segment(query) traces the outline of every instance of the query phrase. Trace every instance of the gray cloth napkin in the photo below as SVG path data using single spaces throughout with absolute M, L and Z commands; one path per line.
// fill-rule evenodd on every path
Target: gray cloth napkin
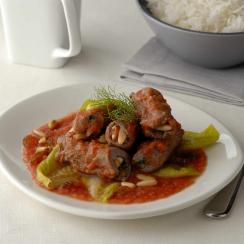
M 122 79 L 142 82 L 148 85 L 152 84 L 167 90 L 193 95 L 213 100 L 230 104 L 244 106 L 244 65 L 229 69 L 216 70 L 199 67 L 183 61 L 169 51 L 154 37 L 147 42 L 124 66 L 125 70 L 121 76 Z

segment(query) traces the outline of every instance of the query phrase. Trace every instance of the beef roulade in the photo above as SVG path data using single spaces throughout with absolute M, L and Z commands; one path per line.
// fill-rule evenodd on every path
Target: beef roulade
M 147 172 L 152 172 L 162 167 L 163 165 L 168 159 L 171 155 L 173 151 L 179 144 L 181 140 L 183 134 L 183 130 L 178 130 L 174 136 L 169 136 L 168 138 L 161 140 L 155 140 L 143 142 L 139 147 L 137 151 L 134 155 L 132 159 L 133 164 L 137 165 L 142 171 Z
M 60 151 L 57 156 L 57 160 L 70 163 L 73 168 L 82 173 L 93 175 L 96 175 L 103 178 L 111 179 L 115 179 L 120 181 L 124 181 L 129 177 L 131 169 L 130 158 L 128 154 L 120 148 L 112 147 L 107 144 L 101 144 L 96 141 L 86 142 L 82 140 L 78 140 L 71 135 L 66 135 L 58 140 L 60 147 Z
M 160 92 L 152 88 L 145 88 L 135 93 L 131 93 L 131 97 L 135 105 L 138 118 L 139 118 L 143 133 L 146 137 L 154 139 L 166 139 L 176 134 L 181 134 L 181 126 L 174 118 L 171 113 L 171 109 L 167 102 L 164 98 Z
M 103 110 L 99 109 L 90 109 L 86 111 L 81 111 L 77 112 L 76 117 L 74 120 L 73 125 L 71 132 L 78 135 L 80 139 L 86 139 L 93 138 L 99 135 L 104 127 L 105 121 L 105 116 Z
M 136 139 L 137 131 L 137 125 L 134 123 L 133 122 L 127 123 L 126 124 L 118 121 L 112 121 L 107 127 L 105 134 L 105 138 L 109 145 L 115 146 L 121 148 L 125 150 L 127 150 L 131 149 Z
M 168 119 L 167 123 L 156 129 L 153 129 L 149 127 L 144 126 L 144 127 L 142 126 L 143 133 L 147 138 L 158 139 L 165 139 L 174 137 L 179 136 L 181 137 L 183 130 L 182 131 L 181 126 L 172 116 Z M 177 137 L 176 140 L 180 141 Z
M 140 120 L 140 125 L 154 129 L 155 129 L 165 124 L 170 116 L 171 116 L 171 111 L 170 107 L 160 92 L 155 89 L 151 88 L 144 88 L 135 93 L 132 93 L 130 96 L 132 99 L 136 108 L 136 112 L 137 116 Z

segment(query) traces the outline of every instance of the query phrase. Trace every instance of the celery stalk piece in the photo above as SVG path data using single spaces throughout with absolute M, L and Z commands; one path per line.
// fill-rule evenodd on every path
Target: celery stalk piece
M 83 176 L 82 179 L 83 182 L 86 186 L 88 190 L 88 191 L 94 200 L 99 200 L 99 197 L 103 187 L 102 186 L 102 181 L 99 177 L 93 176 Z
M 189 176 L 199 176 L 200 174 L 201 173 L 192 167 L 182 167 L 178 168 L 170 166 L 168 166 L 161 169 L 154 173 L 157 176 L 165 178 L 173 178 Z
M 84 101 L 80 108 L 80 111 L 84 111 L 90 108 L 88 107 L 91 106 L 91 103 L 92 105 L 94 101 L 90 99 L 88 99 Z
M 115 182 L 116 183 L 112 183 L 108 185 L 104 188 L 102 193 L 99 198 L 99 201 L 103 203 L 106 203 L 118 189 L 120 185 L 119 183 Z
M 204 148 L 214 144 L 218 141 L 220 135 L 216 128 L 211 124 L 206 128 L 206 129 L 201 132 L 193 132 L 187 131 L 184 133 L 180 147 L 180 149 L 184 150 L 188 150 L 195 149 Z
M 83 176 L 82 179 L 83 182 L 86 186 L 89 192 L 93 199 L 99 202 L 106 203 L 111 196 L 116 192 L 120 185 L 119 183 L 115 182 L 116 183 L 111 183 L 107 185 L 104 185 L 104 184 L 100 178 L 96 176 Z
M 80 109 L 80 111 L 85 111 L 90 109 L 99 108 L 105 110 L 103 111 L 107 111 L 107 107 L 102 100 L 95 100 L 87 99 L 89 100 L 85 100 L 81 106 Z
M 59 150 L 59 146 L 57 145 L 56 145 L 47 157 L 47 158 L 42 161 L 38 166 L 36 172 L 36 177 L 37 181 L 41 183 L 47 188 L 51 188 L 51 184 L 52 182 L 50 178 L 48 176 L 52 174 L 54 172 L 59 168 L 59 164 L 58 163 L 55 159 L 55 157 Z
M 72 182 L 79 179 L 80 177 L 79 173 L 73 170 L 74 169 L 70 166 L 62 166 L 56 161 L 55 157 L 59 150 L 59 145 L 55 146 L 46 159 L 41 162 L 38 166 L 36 171 L 36 175 L 37 181 L 44 185 L 46 188 L 51 189 L 62 185 L 68 182 Z
M 79 173 L 73 169 L 71 165 L 67 165 L 69 166 L 65 166 L 60 169 L 57 170 L 50 178 L 51 181 L 50 186 L 51 187 L 53 188 L 56 187 L 63 185 L 66 183 L 74 182 L 75 181 L 80 180 L 81 177 Z
M 104 203 L 108 202 L 109 198 L 113 196 L 113 195 L 119 188 L 120 184 L 116 182 L 112 183 L 108 185 L 104 188 L 102 193 L 99 198 L 99 201 L 103 203 Z

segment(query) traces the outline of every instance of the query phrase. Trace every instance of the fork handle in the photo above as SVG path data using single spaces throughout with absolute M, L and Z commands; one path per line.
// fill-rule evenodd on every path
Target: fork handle
M 241 170 L 237 177 L 228 185 L 215 196 L 207 205 L 204 210 L 204 214 L 208 217 L 216 219 L 224 218 L 228 216 L 229 215 L 236 198 L 237 194 L 243 178 L 244 174 L 244 165 L 243 165 Z

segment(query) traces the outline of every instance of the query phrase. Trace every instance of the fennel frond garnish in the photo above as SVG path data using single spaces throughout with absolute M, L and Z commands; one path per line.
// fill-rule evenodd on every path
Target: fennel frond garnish
M 95 88 L 95 93 L 94 97 L 95 103 L 102 105 L 100 106 L 104 106 L 107 108 L 108 116 L 111 120 L 115 120 L 123 122 L 132 122 L 137 120 L 137 117 L 135 111 L 135 107 L 133 101 L 127 96 L 122 92 L 116 92 L 114 88 L 113 89 L 109 86 L 105 87 L 99 87 Z

